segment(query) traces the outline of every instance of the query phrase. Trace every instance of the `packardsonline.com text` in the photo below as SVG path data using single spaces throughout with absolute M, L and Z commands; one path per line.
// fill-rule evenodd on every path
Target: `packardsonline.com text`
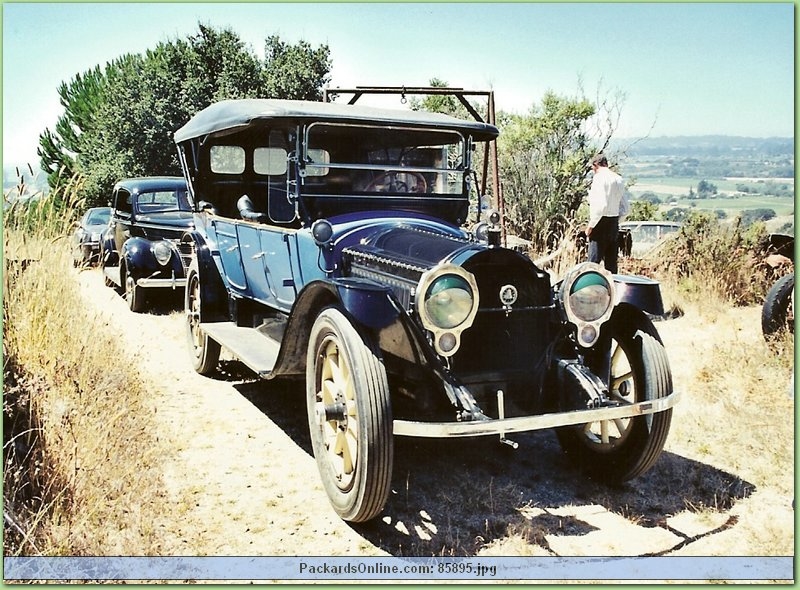
M 344 564 L 312 563 L 301 561 L 299 565 L 299 573 L 304 576 L 310 575 L 328 579 L 352 577 L 369 580 L 371 576 L 376 576 L 382 579 L 388 579 L 391 575 L 400 580 L 405 577 L 445 579 L 449 576 L 461 578 L 469 577 L 482 578 L 491 578 L 497 576 L 497 566 L 465 561 L 445 561 L 433 563 L 394 564 L 374 563 L 348 563 Z

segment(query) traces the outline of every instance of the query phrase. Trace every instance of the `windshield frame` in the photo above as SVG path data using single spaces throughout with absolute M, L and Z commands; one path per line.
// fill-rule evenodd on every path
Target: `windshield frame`
M 471 137 L 456 129 L 443 129 L 421 126 L 409 126 L 323 121 L 317 121 L 303 126 L 299 135 L 302 139 L 299 143 L 297 161 L 300 193 L 309 188 L 310 179 L 320 179 L 332 170 L 376 173 L 381 174 L 408 174 L 427 175 L 435 180 L 444 175 L 441 185 L 445 187 L 459 186 L 458 190 L 428 191 L 423 192 L 382 190 L 351 190 L 347 192 L 348 196 L 371 198 L 379 197 L 386 198 L 401 196 L 408 198 L 456 198 L 468 196 L 471 171 Z M 315 162 L 310 152 L 316 151 L 314 130 L 321 128 L 353 129 L 353 139 L 358 140 L 359 130 L 382 135 L 401 133 L 411 137 L 418 133 L 423 140 L 423 133 L 434 139 L 439 138 L 443 141 L 421 141 L 416 145 L 401 146 L 401 141 L 395 146 L 388 145 L 381 149 L 394 149 L 407 148 L 408 152 L 399 155 L 399 160 L 382 163 L 329 161 Z M 449 165 L 447 156 L 441 159 L 442 166 L 416 165 L 403 164 L 402 159 L 416 150 L 427 149 L 444 153 L 454 145 L 457 152 L 457 165 Z M 446 175 L 458 174 L 457 180 L 448 179 Z M 313 191 L 315 196 L 325 196 L 325 192 Z M 325 174 L 313 174 L 313 170 L 324 170 Z M 361 148 L 356 140 L 355 146 Z

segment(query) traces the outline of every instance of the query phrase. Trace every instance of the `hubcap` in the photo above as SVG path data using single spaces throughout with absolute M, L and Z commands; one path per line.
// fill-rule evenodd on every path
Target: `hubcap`
M 358 442 L 359 426 L 353 381 L 350 367 L 337 341 L 332 337 L 327 337 L 320 347 L 316 402 L 315 412 L 328 459 L 332 465 L 338 487 L 346 490 L 352 485 L 358 461 Z

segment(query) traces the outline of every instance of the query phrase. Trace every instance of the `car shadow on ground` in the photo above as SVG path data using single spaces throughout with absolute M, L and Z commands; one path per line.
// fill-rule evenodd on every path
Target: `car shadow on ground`
M 552 554 L 546 538 L 554 536 L 582 536 L 597 529 L 588 522 L 565 514 L 565 508 L 594 506 L 614 513 L 640 528 L 667 528 L 667 518 L 683 513 L 714 512 L 724 515 L 738 501 L 751 495 L 756 487 L 735 475 L 698 461 L 665 451 L 651 470 L 636 479 L 616 487 L 593 480 L 578 472 L 561 450 L 555 434 L 550 430 L 509 436 L 520 445 L 516 450 L 500 443 L 497 436 L 465 439 L 412 439 L 396 436 L 392 488 L 387 504 L 378 518 L 351 526 L 371 543 L 395 556 L 471 556 L 496 541 L 516 539 L 517 547 L 536 545 L 540 555 Z M 253 380 L 235 385 L 239 392 L 287 434 L 302 449 L 312 456 L 302 382 Z M 234 381 L 246 374 L 233 363 L 226 369 Z M 730 527 L 736 521 L 732 516 L 722 528 Z

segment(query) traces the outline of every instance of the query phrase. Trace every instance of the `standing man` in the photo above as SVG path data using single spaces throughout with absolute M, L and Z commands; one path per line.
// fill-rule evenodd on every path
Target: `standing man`
M 590 216 L 586 232 L 589 243 L 589 261 L 597 263 L 602 261 L 606 269 L 612 273 L 617 273 L 619 220 L 629 213 L 629 205 L 622 177 L 608 168 L 608 160 L 603 153 L 593 156 L 591 163 L 594 175 L 588 195 Z

